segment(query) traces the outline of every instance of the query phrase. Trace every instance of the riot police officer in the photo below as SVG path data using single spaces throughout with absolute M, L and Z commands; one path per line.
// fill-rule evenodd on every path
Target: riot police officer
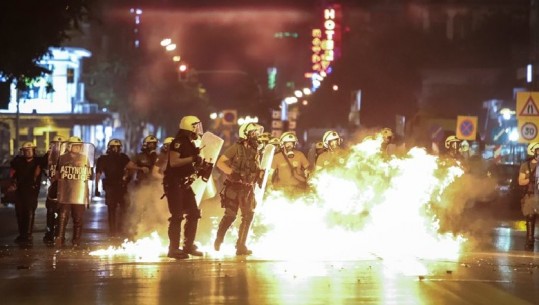
M 112 139 L 108 142 L 106 154 L 99 157 L 96 163 L 96 171 L 95 196 L 101 196 L 99 189 L 99 182 L 103 174 L 105 174 L 105 178 L 102 182 L 105 193 L 105 200 L 107 207 L 109 231 L 109 236 L 116 236 L 123 232 L 123 225 L 128 206 L 128 201 L 126 197 L 127 193 L 127 178 L 128 170 L 137 170 L 142 168 L 136 166 L 122 150 L 122 142 L 118 139 Z
M 193 143 L 202 135 L 202 122 L 195 116 L 185 116 L 180 121 L 178 133 L 170 145 L 167 164 L 164 174 L 163 183 L 170 214 L 168 231 L 169 243 L 168 257 L 179 259 L 185 259 L 190 255 L 202 257 L 203 253 L 199 251 L 194 243 L 200 214 L 191 184 L 196 178 L 196 167 L 203 162 L 200 156 L 200 149 Z M 186 222 L 184 228 L 184 245 L 183 250 L 179 248 L 181 236 L 181 224 L 185 213 Z
M 462 155 L 460 151 L 460 146 L 462 142 L 462 140 L 458 139 L 455 135 L 451 135 L 446 138 L 444 145 L 447 150 L 447 152 L 448 156 L 456 160 L 462 160 Z
M 522 163 L 520 167 L 518 181 L 519 185 L 525 187 L 526 191 L 521 201 L 521 207 L 526 223 L 526 239 L 525 250 L 532 251 L 534 250 L 535 233 L 535 224 L 537 215 L 539 212 L 539 193 L 537 183 L 537 175 L 536 171 L 539 160 L 539 142 L 530 142 L 527 148 L 527 152 L 530 157 L 529 159 Z
M 55 246 L 62 247 L 65 243 L 65 232 L 71 214 L 73 224 L 72 245 L 76 248 L 80 246 L 83 222 L 83 216 L 85 209 L 89 204 L 89 194 L 88 181 L 93 178 L 92 172 L 93 160 L 93 145 L 88 143 L 84 143 L 80 137 L 72 136 L 67 140 L 67 151 L 63 154 L 59 156 L 55 177 L 58 181 L 58 201 L 60 205 L 60 212 L 58 222 L 58 231 L 55 240 Z
M 275 189 L 282 189 L 292 194 L 306 190 L 307 184 L 307 176 L 308 178 L 310 164 L 305 155 L 300 151 L 296 149 L 296 147 L 298 140 L 297 136 L 291 132 L 284 132 L 280 138 L 280 143 L 281 151 L 274 156 L 272 164 L 273 174 L 272 182 Z
M 64 137 L 57 135 L 53 137 L 53 138 L 46 153 L 42 158 L 42 168 L 47 170 L 47 175 L 50 182 L 50 185 L 47 191 L 46 206 L 46 231 L 42 241 L 48 244 L 53 244 L 55 233 L 57 230 L 59 207 L 57 199 L 57 180 L 53 179 L 53 178 L 56 173 L 56 168 L 61 144 L 64 140 Z
M 255 183 L 260 183 L 261 175 L 261 170 L 259 162 L 258 137 L 263 131 L 263 127 L 255 123 L 245 123 L 239 127 L 239 141 L 230 146 L 218 160 L 216 166 L 227 176 L 224 188 L 221 192 L 221 204 L 225 209 L 225 213 L 219 224 L 214 246 L 215 250 L 219 251 L 227 231 L 236 218 L 239 208 L 241 211 L 241 219 L 236 246 L 236 255 L 249 255 L 253 252 L 247 248 L 246 243 L 251 223 L 254 217 L 254 210 L 256 206 L 256 202 L 254 196 L 254 189 Z
M 316 169 L 317 171 L 323 168 L 327 168 L 329 166 L 339 164 L 344 162 L 341 157 L 342 151 L 341 147 L 343 140 L 340 136 L 338 132 L 333 130 L 329 130 L 324 133 L 322 140 L 325 151 L 321 153 L 318 157 L 316 161 Z
M 157 154 L 156 149 L 157 149 L 158 141 L 156 137 L 152 135 L 148 135 L 143 139 L 141 152 L 136 155 L 135 156 L 133 161 L 140 170 L 137 170 L 135 183 L 138 185 L 148 180 L 151 176 L 151 172 L 157 158 Z
M 380 133 L 381 133 L 382 137 L 381 151 L 384 156 L 388 156 L 389 154 L 389 147 L 391 143 L 392 145 L 393 139 L 394 137 L 393 132 L 391 129 L 386 127 L 387 128 L 383 128 Z
M 35 150 L 36 146 L 31 142 L 24 142 L 20 149 L 21 156 L 16 156 L 10 163 L 12 186 L 14 189 L 16 186 L 16 194 L 15 209 L 17 220 L 19 234 L 15 240 L 16 243 L 32 243 L 32 238 L 35 212 L 37 205 L 40 184 L 41 168 L 40 160 L 35 155 Z

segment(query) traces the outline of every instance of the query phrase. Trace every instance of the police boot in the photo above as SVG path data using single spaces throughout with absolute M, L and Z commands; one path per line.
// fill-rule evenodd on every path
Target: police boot
M 535 238 L 534 240 L 535 226 L 535 215 L 533 216 L 528 216 L 526 219 L 526 241 L 525 250 L 532 251 L 534 250 L 534 244 Z
M 69 211 L 67 210 L 62 209 L 59 213 L 58 220 L 58 224 L 57 233 L 55 237 L 55 246 L 58 247 L 63 247 L 65 243 L 65 233 L 67 225 L 69 215 Z
M 237 244 L 236 245 L 236 255 L 251 255 L 253 252 L 246 247 L 246 243 L 249 232 L 250 225 L 252 220 L 250 219 L 242 219 L 242 221 L 239 228 Z
M 82 214 L 78 211 L 72 215 L 73 219 L 73 230 L 72 243 L 73 247 L 77 248 L 80 247 L 81 242 L 82 226 L 83 225 L 82 220 Z
M 215 251 L 219 251 L 222 244 L 227 231 L 235 219 L 234 217 L 224 216 L 221 220 L 219 224 L 218 229 L 214 243 L 214 247 Z
M 169 238 L 169 250 L 167 256 L 171 258 L 180 259 L 185 259 L 189 257 L 189 255 L 185 253 L 180 249 L 179 249 L 181 229 L 181 219 L 175 219 L 171 217 L 169 220 L 168 236 Z
M 75 225 L 74 223 L 73 229 L 73 233 L 72 244 L 74 248 L 78 248 L 80 247 L 82 228 L 82 224 L 78 225 Z
M 28 211 L 28 218 L 26 223 L 25 234 L 24 233 L 26 243 L 32 243 L 33 238 L 32 235 L 33 235 L 34 219 L 35 213 L 32 211 Z
M 185 227 L 185 237 L 184 242 L 183 253 L 189 254 L 195 256 L 203 256 L 204 254 L 203 252 L 199 251 L 197 246 L 194 243 L 198 222 L 198 218 L 193 219 L 189 216 L 186 220 Z
M 56 220 L 55 213 L 54 209 L 50 208 L 47 209 L 46 218 L 46 230 L 45 235 L 43 238 L 43 242 L 48 243 L 46 244 L 52 243 L 54 242 L 55 230 L 55 224 Z

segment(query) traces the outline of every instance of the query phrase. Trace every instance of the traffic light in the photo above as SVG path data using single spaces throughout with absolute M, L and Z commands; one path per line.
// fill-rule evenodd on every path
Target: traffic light
M 0 109 L 8 109 L 8 107 L 10 100 L 10 83 L 6 82 L 0 82 Z

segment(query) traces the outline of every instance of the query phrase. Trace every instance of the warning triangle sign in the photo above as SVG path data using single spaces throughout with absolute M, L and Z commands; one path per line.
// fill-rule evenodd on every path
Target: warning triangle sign
M 539 109 L 537 105 L 532 96 L 530 96 L 527 100 L 519 115 L 522 116 L 539 116 Z

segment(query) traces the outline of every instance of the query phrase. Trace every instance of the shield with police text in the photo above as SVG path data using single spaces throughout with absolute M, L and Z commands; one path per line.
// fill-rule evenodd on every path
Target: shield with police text
M 58 163 L 58 159 L 60 155 L 62 142 L 53 142 L 50 144 L 50 148 L 48 153 L 47 168 L 48 172 L 47 173 L 48 178 L 53 178 L 56 172 L 56 167 Z
M 260 168 L 264 170 L 261 184 L 256 184 L 254 192 L 256 201 L 258 205 L 261 205 L 263 201 L 263 198 L 268 179 L 269 173 L 275 152 L 275 145 L 266 145 L 263 151 L 261 158 L 260 164 Z
M 89 204 L 89 180 L 93 179 L 94 157 L 94 145 L 90 143 L 72 143 L 66 142 L 61 145 L 61 153 L 58 159 L 58 164 L 56 169 L 56 173 L 58 181 L 58 202 L 64 204 Z
M 195 194 L 197 204 L 200 205 L 208 183 L 211 181 L 211 173 L 224 142 L 224 140 L 211 132 L 206 132 L 202 135 L 200 147 L 200 155 L 204 161 L 202 165 L 197 168 L 197 178 L 191 186 Z M 211 197 L 215 196 L 215 192 L 214 194 L 206 194 L 206 197 Z M 216 188 L 211 188 L 214 193 Z

